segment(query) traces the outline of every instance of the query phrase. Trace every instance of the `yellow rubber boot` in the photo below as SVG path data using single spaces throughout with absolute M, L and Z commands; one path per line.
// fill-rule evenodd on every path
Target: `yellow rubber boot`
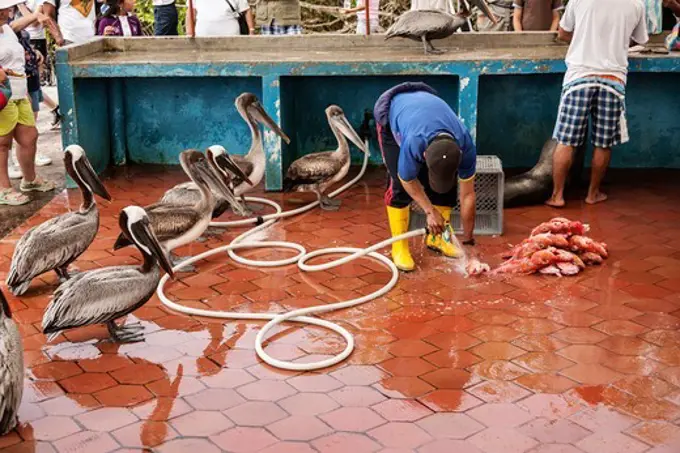
M 444 255 L 451 258 L 459 258 L 463 256 L 462 251 L 457 247 L 455 242 L 451 238 L 454 234 L 453 229 L 450 224 L 450 222 L 452 207 L 434 206 L 441 214 L 443 216 L 446 223 L 446 228 L 441 235 L 428 234 L 426 240 L 427 247 Z
M 392 259 L 397 268 L 402 271 L 407 272 L 413 271 L 415 267 L 414 261 L 409 251 L 408 240 L 401 240 L 392 244 Z M 388 206 L 387 209 L 389 223 L 392 236 L 393 237 L 406 233 L 408 231 L 410 208 L 396 208 Z

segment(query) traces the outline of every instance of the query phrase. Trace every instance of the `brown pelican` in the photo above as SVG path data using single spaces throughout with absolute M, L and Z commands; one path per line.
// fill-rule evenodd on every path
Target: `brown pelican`
M 350 167 L 350 149 L 346 138 L 350 139 L 363 153 L 368 153 L 367 147 L 349 123 L 342 109 L 336 105 L 331 105 L 326 110 L 326 115 L 330 126 L 338 142 L 338 148 L 334 151 L 314 153 L 305 156 L 293 162 L 287 171 L 284 181 L 284 191 L 313 192 L 317 195 L 322 209 L 329 210 L 335 210 L 339 209 L 341 202 L 328 197 L 324 193 L 328 188 L 345 177 Z
M 82 148 L 76 145 L 71 145 L 65 149 L 64 162 L 66 171 L 77 184 L 82 194 L 82 203 L 78 211 L 64 214 L 49 220 L 29 230 L 18 242 L 15 248 L 7 280 L 7 284 L 11 292 L 17 296 L 24 294 L 35 277 L 53 269 L 62 280 L 69 279 L 68 266 L 86 250 L 95 238 L 99 227 L 99 212 L 93 194 L 110 201 L 111 197 L 93 169 Z
M 219 145 L 213 145 L 206 150 L 205 153 L 208 162 L 215 172 L 232 181 L 232 187 L 234 178 L 238 179 L 239 183 L 242 181 L 252 186 L 252 182 L 248 177 L 234 161 L 225 148 Z M 201 192 L 194 182 L 189 182 L 177 185 L 166 192 L 160 200 L 160 203 L 166 204 L 183 205 L 194 205 L 201 199 Z M 230 206 L 229 201 L 223 197 L 216 191 L 212 191 L 215 203 L 212 213 L 212 218 L 216 218 L 222 215 Z
M 242 172 L 233 172 L 233 189 L 235 194 L 243 199 L 243 194 L 259 184 L 264 176 L 266 164 L 266 156 L 264 150 L 262 135 L 259 127 L 259 123 L 270 129 L 287 143 L 290 143 L 290 139 L 266 112 L 255 94 L 249 93 L 243 93 L 235 100 L 235 105 L 240 115 L 247 123 L 251 133 L 251 146 L 249 152 L 244 156 L 235 155 L 230 157 L 240 168 Z M 177 204 L 188 204 L 197 198 L 198 189 L 194 183 L 184 183 L 174 187 L 165 193 L 161 201 Z M 229 206 L 219 196 L 213 215 L 214 219 L 224 213 Z M 216 145 L 209 148 L 214 153 L 227 155 L 225 150 L 222 146 Z M 247 178 L 243 178 L 244 173 Z
M 385 40 L 395 37 L 400 37 L 412 39 L 423 43 L 425 53 L 437 54 L 444 52 L 441 50 L 435 49 L 430 40 L 447 38 L 453 34 L 467 22 L 468 12 L 463 12 L 453 15 L 437 10 L 413 10 L 405 12 L 396 21 L 387 31 Z M 497 20 L 487 4 L 485 0 L 471 0 L 471 3 L 476 6 L 491 20 L 496 24 Z
M 241 196 L 252 188 L 260 183 L 264 175 L 266 164 L 266 156 L 264 152 L 263 141 L 261 133 L 258 124 L 262 124 L 271 130 L 288 144 L 290 143 L 290 139 L 280 128 L 266 112 L 256 96 L 251 93 L 243 93 L 235 100 L 235 105 L 239 113 L 248 125 L 251 132 L 251 146 L 249 152 L 244 156 L 233 156 L 234 160 L 248 177 L 252 180 L 252 185 L 238 178 L 234 179 L 234 191 L 237 196 Z
M 133 342 L 142 340 L 141 327 L 138 323 L 121 326 L 116 325 L 115 320 L 128 314 L 144 305 L 154 293 L 160 279 L 160 267 L 173 277 L 172 267 L 151 227 L 149 218 L 143 208 L 131 206 L 123 209 L 120 214 L 119 225 L 124 234 L 139 250 L 143 256 L 142 266 L 118 266 L 96 269 L 78 274 L 58 287 L 44 314 L 42 322 L 43 331 L 50 341 L 64 330 L 96 324 L 105 324 L 113 340 L 121 342 Z
M 5 435 L 17 425 L 17 415 L 23 394 L 24 374 L 24 355 L 22 341 L 18 327 L 12 318 L 10 307 L 2 291 L 0 291 L 0 436 Z
M 180 153 L 180 162 L 184 170 L 200 190 L 201 197 L 193 206 L 156 203 L 144 208 L 148 215 L 154 232 L 165 248 L 169 252 L 179 247 L 190 243 L 202 235 L 209 225 L 215 203 L 212 190 L 218 191 L 239 213 L 244 214 L 244 208 L 231 190 L 229 179 L 223 174 L 217 175 L 212 169 L 205 156 L 197 150 L 188 150 Z M 132 244 L 129 237 L 121 232 L 114 245 L 114 251 Z M 232 171 L 239 171 L 236 167 Z

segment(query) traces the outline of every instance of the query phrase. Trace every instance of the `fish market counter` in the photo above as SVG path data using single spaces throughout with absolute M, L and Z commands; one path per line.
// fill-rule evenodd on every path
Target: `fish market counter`
M 103 38 L 76 46 L 70 46 L 57 51 L 57 72 L 61 110 L 63 145 L 81 143 L 98 173 L 110 165 L 122 165 L 128 162 L 173 164 L 182 150 L 220 144 L 233 154 L 245 154 L 250 147 L 250 131 L 234 106 L 234 99 L 246 90 L 259 96 L 266 110 L 291 138 L 289 146 L 268 130 L 264 136 L 267 159 L 266 189 L 280 190 L 284 172 L 291 161 L 309 152 L 336 149 L 323 110 L 332 103 L 341 106 L 356 129 L 381 92 L 398 82 L 419 80 L 430 84 L 459 114 L 477 141 L 480 154 L 498 154 L 505 167 L 532 167 L 544 141 L 550 137 L 554 125 L 561 88 L 566 47 L 555 42 L 552 33 L 487 33 L 483 34 L 458 34 L 434 44 L 448 51 L 442 55 L 423 55 L 421 43 L 397 39 L 385 41 L 383 36 L 323 35 L 187 39 L 183 38 Z M 653 53 L 632 56 L 628 92 L 628 114 L 631 142 L 613 153 L 613 167 L 680 167 L 680 56 Z M 381 163 L 380 153 L 373 142 L 372 163 Z M 360 152 L 353 149 L 353 159 L 361 160 Z

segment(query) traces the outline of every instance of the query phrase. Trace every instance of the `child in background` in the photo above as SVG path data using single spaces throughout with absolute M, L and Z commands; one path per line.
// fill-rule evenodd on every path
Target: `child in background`
M 356 6 L 348 8 L 342 9 L 340 13 L 348 15 L 356 12 L 357 20 L 356 34 L 366 34 L 366 11 L 365 0 L 356 0 Z M 380 0 L 369 0 L 370 30 L 370 34 L 379 33 L 382 31 L 379 24 L 379 16 Z
M 102 8 L 102 16 L 99 21 L 97 27 L 97 34 L 107 36 L 142 36 L 142 29 L 140 21 L 133 13 L 135 6 L 135 0 L 107 0 L 105 5 Z

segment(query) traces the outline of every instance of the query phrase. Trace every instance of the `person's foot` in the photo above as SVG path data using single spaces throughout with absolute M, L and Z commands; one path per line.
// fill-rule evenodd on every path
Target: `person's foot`
M 609 198 L 608 197 L 607 195 L 599 191 L 592 195 L 588 195 L 585 200 L 586 203 L 592 205 L 600 203 L 605 201 Z
M 51 127 L 54 129 L 59 127 L 60 125 L 61 119 L 61 115 L 59 111 L 59 107 L 57 107 L 51 111 L 52 116 Z
M 52 159 L 44 155 L 40 154 L 36 154 L 35 161 L 35 165 L 38 167 L 48 166 L 48 165 L 52 164 Z
M 26 204 L 30 202 L 30 200 L 27 196 L 15 191 L 11 188 L 7 188 L 3 189 L 0 189 L 0 205 L 17 206 Z
M 545 202 L 546 205 L 552 207 L 557 208 L 561 208 L 565 206 L 565 202 L 563 197 L 557 197 L 553 196 Z
M 29 182 L 24 179 L 22 179 L 20 186 L 20 190 L 23 192 L 32 192 L 30 191 L 46 192 L 54 190 L 55 186 L 54 182 L 43 179 L 37 176 L 33 181 Z
M 10 179 L 19 179 L 23 177 L 23 173 L 18 165 L 10 165 L 8 168 L 8 174 Z

